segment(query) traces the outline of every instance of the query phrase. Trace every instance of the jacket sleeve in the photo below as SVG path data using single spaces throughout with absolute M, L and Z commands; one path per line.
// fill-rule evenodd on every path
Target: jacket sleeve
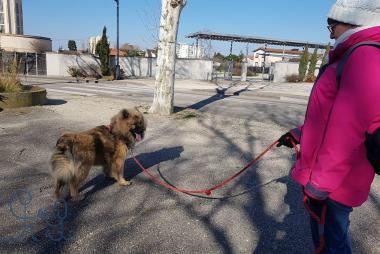
M 353 153 L 354 155 L 364 143 L 366 130 L 371 132 L 380 126 L 380 77 L 379 73 L 380 59 L 380 50 L 376 48 L 363 46 L 355 51 L 350 57 L 349 61 L 346 63 L 342 77 L 341 84 L 331 111 L 329 117 L 328 124 L 325 130 L 323 141 L 316 158 L 316 162 L 312 167 L 312 174 L 310 179 L 305 188 L 306 194 L 318 199 L 324 199 L 328 197 L 329 193 L 337 189 L 351 169 Z
M 299 143 L 300 143 L 300 141 L 302 130 L 303 125 L 300 126 L 292 129 L 289 132 L 295 140 Z

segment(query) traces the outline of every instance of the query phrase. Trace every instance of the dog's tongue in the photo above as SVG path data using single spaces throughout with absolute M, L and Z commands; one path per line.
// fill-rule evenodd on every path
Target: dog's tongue
M 137 141 L 135 142 L 139 142 L 143 139 L 142 138 L 140 134 L 135 134 L 136 136 L 135 140 Z

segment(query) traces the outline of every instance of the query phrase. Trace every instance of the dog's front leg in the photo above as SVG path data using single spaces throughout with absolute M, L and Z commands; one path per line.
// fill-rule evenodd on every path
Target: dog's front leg
M 123 177 L 123 172 L 124 162 L 118 159 L 119 160 L 114 161 L 111 168 L 112 176 L 115 178 L 119 185 L 124 186 L 130 185 L 132 183 L 129 181 L 125 180 L 124 175 Z
M 128 181 L 126 181 L 123 175 L 124 168 L 124 164 L 127 156 L 127 148 L 125 144 L 120 141 L 116 143 L 116 145 L 115 154 L 114 154 L 111 167 L 111 171 L 112 175 L 121 186 L 126 186 L 132 184 Z
M 69 188 L 70 192 L 71 200 L 75 202 L 80 201 L 85 198 L 83 194 L 79 194 L 79 183 L 75 178 L 71 180 L 69 184 Z

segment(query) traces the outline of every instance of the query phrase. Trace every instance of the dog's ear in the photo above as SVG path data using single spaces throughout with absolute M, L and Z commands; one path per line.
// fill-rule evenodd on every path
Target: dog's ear
M 129 113 L 127 109 L 123 109 L 122 112 L 122 116 L 126 119 L 129 117 Z
M 63 151 L 70 150 L 70 147 L 72 147 L 73 143 L 71 138 L 68 137 L 63 135 L 64 136 L 62 136 L 57 140 L 56 147 L 58 150 Z

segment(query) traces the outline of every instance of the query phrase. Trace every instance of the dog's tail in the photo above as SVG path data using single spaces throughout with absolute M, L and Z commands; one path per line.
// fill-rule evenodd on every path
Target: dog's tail
M 52 170 L 52 174 L 56 182 L 56 188 L 55 193 L 58 199 L 63 188 L 75 175 L 75 164 L 72 152 L 73 146 L 73 140 L 70 136 L 65 134 L 59 138 L 56 144 L 55 150 L 52 156 L 50 161 Z

